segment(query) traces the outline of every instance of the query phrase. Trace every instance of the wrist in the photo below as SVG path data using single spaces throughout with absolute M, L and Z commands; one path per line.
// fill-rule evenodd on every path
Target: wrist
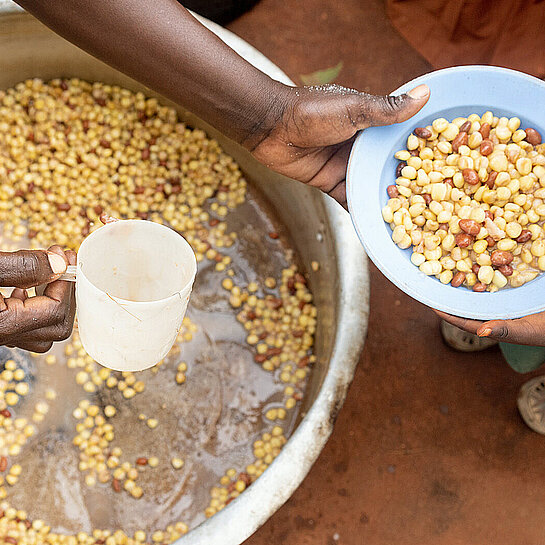
M 295 97 L 294 88 L 267 77 L 260 89 L 255 89 L 252 105 L 247 113 L 248 114 L 245 126 L 241 134 L 240 144 L 248 150 L 252 151 L 278 126 Z

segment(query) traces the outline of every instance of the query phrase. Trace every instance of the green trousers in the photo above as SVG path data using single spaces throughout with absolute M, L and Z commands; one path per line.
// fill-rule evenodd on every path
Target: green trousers
M 523 373 L 527 373 L 535 370 L 545 363 L 545 347 L 538 347 L 503 343 L 499 343 L 500 348 L 507 362 L 516 372 Z

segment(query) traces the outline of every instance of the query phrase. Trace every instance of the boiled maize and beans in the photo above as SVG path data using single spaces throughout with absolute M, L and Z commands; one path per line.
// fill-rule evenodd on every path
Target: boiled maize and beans
M 77 250 L 84 237 L 100 226 L 99 216 L 104 212 L 118 217 L 147 219 L 169 225 L 185 237 L 192 246 L 199 262 L 211 262 L 216 273 L 224 275 L 222 286 L 228 293 L 229 302 L 247 335 L 246 344 L 254 353 L 254 362 L 282 384 L 284 400 L 263 410 L 268 429 L 253 442 L 253 461 L 241 471 L 231 467 L 210 492 L 210 502 L 203 512 L 209 518 L 250 486 L 274 460 L 287 440 L 282 423 L 302 398 L 308 374 L 315 359 L 312 350 L 317 317 L 306 279 L 294 265 L 286 267 L 279 278 L 267 277 L 263 283 L 251 282 L 245 287 L 235 285 L 232 261 L 225 251 L 236 243 L 237 235 L 227 229 L 227 214 L 246 200 L 246 183 L 236 162 L 202 131 L 190 129 L 178 120 L 176 111 L 141 93 L 100 83 L 90 83 L 74 78 L 45 82 L 33 78 L 0 93 L 0 218 L 4 237 L 17 244 L 28 237 L 32 247 L 42 248 L 56 243 Z M 81 399 L 72 410 L 74 430 L 72 442 L 79 455 L 79 468 L 87 487 L 107 487 L 136 501 L 147 493 L 139 481 L 140 474 L 167 465 L 181 473 L 186 466 L 183 452 L 162 461 L 151 452 L 129 460 L 122 445 L 116 444 L 115 420 L 120 408 L 110 403 L 99 405 L 86 398 L 108 390 L 118 391 L 127 402 L 136 403 L 147 383 L 135 373 L 115 373 L 98 365 L 85 353 L 76 332 L 64 347 L 64 358 L 49 354 L 43 357 L 43 365 L 58 365 L 61 359 L 74 373 L 75 386 L 81 388 Z M 188 531 L 188 525 L 181 521 L 147 535 L 140 529 L 130 536 L 121 530 L 97 530 L 70 535 L 55 533 L 42 519 L 30 520 L 28 513 L 9 504 L 9 488 L 25 478 L 25 467 L 17 462 L 17 457 L 59 397 L 54 389 L 47 388 L 44 400 L 37 403 L 30 418 L 17 416 L 19 403 L 29 391 L 24 369 L 10 358 L 0 376 L 0 540 L 13 544 L 113 545 L 172 542 Z M 199 327 L 187 316 L 169 357 L 178 357 L 182 343 L 189 343 Z M 187 388 L 188 363 L 177 360 L 172 379 L 181 388 Z M 143 422 L 151 434 L 162 426 L 158 415 L 140 413 L 134 420 Z M 160 363 L 150 373 L 165 373 Z M 271 231 L 269 238 L 276 241 L 280 235 Z M 312 269 L 317 272 L 320 264 L 312 262 Z
M 442 118 L 435 119 L 430 126 L 416 128 L 407 139 L 406 148 L 394 154 L 398 161 L 395 183 L 387 187 L 388 201 L 382 212 L 383 219 L 391 226 L 393 241 L 402 249 L 412 248 L 411 262 L 427 275 L 436 277 L 441 283 L 456 287 L 463 286 L 477 292 L 494 292 L 505 287 L 519 287 L 537 277 L 545 268 L 545 148 L 540 133 L 533 128 L 522 129 L 520 118 L 496 117 L 492 111 L 480 115 L 474 114 L 449 120 Z

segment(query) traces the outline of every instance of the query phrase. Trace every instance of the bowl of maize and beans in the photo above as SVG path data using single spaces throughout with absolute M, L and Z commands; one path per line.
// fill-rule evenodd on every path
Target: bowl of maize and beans
M 352 150 L 347 176 L 349 208 L 355 228 L 370 258 L 391 281 L 412 297 L 429 306 L 457 316 L 476 319 L 509 319 L 545 310 L 545 281 L 541 273 L 545 270 L 545 147 L 542 141 L 545 116 L 539 105 L 545 101 L 545 82 L 519 72 L 490 66 L 464 66 L 440 70 L 420 77 L 397 90 L 402 92 L 424 82 L 431 88 L 431 96 L 425 107 L 414 117 L 400 124 L 368 129 L 359 135 Z

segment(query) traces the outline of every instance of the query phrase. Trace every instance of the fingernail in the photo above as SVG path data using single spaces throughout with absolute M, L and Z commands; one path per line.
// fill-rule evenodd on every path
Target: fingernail
M 52 270 L 54 274 L 63 274 L 66 270 L 66 263 L 64 259 L 59 255 L 55 253 L 48 252 L 48 259 Z
M 408 95 L 413 99 L 422 99 L 428 96 L 430 92 L 428 86 L 424 84 L 422 84 L 413 89 L 408 92 Z
M 489 328 L 485 328 L 482 330 L 477 332 L 477 335 L 480 337 L 487 337 L 491 335 L 492 334 L 492 330 Z

